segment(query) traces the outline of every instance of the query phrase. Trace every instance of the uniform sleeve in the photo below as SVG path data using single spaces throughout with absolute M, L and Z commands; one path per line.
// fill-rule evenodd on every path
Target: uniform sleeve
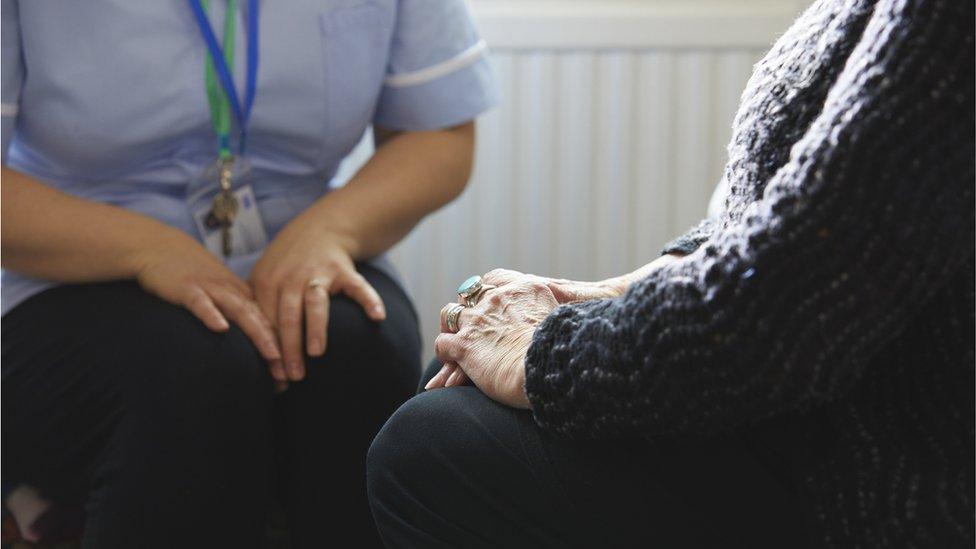
M 21 49 L 21 40 L 19 24 L 19 12 L 17 0 L 2 0 L 2 33 L 2 79 L 0 86 L 2 90 L 2 103 L 0 103 L 0 114 L 2 114 L 2 162 L 6 164 L 8 150 L 19 109 L 20 94 L 24 77 L 24 66 Z
M 394 130 L 417 131 L 445 128 L 471 120 L 497 103 L 497 93 L 494 74 L 489 62 L 487 45 L 478 33 L 464 0 L 400 0 L 387 73 L 374 120 L 375 125 Z

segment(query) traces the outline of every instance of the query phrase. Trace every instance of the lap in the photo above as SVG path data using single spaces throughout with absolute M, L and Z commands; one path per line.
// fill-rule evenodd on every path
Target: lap
M 147 294 L 134 281 L 58 286 L 30 298 L 2 317 L 3 441 L 9 442 L 5 472 L 29 468 L 50 472 L 66 466 L 65 481 L 90 476 L 78 473 L 79 463 L 91 467 L 123 415 L 151 415 L 155 429 L 167 424 L 190 431 L 198 430 L 191 417 L 218 408 L 248 407 L 248 417 L 265 411 L 270 420 L 273 389 L 267 367 L 245 335 L 235 327 L 224 333 L 213 333 L 187 311 Z M 331 301 L 330 346 L 326 356 L 310 360 L 308 381 L 294 385 L 279 401 L 298 416 L 319 402 L 348 402 L 352 385 L 381 385 L 384 375 L 396 380 L 399 401 L 386 396 L 382 387 L 376 393 L 390 401 L 383 406 L 384 417 L 409 396 L 417 380 L 420 344 L 415 313 L 407 296 L 392 279 L 370 266 L 362 266 L 361 271 L 385 300 L 390 317 L 382 324 L 371 323 L 356 303 L 340 295 Z M 58 461 L 28 467 L 39 455 Z M 64 441 L 82 437 L 86 444 L 69 446 Z M 366 407 L 371 401 L 367 398 L 356 402 Z
M 8 482 L 27 482 L 53 498 L 74 501 L 85 496 L 97 479 L 113 471 L 157 463 L 156 455 L 164 455 L 173 468 L 185 465 L 182 453 L 253 441 L 271 423 L 261 426 L 260 409 L 269 411 L 274 389 L 256 352 L 239 329 L 216 335 L 188 313 L 145 293 L 134 282 L 113 283 L 59 286 L 32 297 L 3 317 L 3 435 L 5 450 L 4 474 Z M 243 423 L 249 423 L 253 433 L 246 432 Z M 124 464 L 116 459 L 128 455 Z
M 394 545 L 466 545 L 491 546 L 500 543 L 517 546 L 627 546 L 657 543 L 662 547 L 753 546 L 796 546 L 794 537 L 800 528 L 799 514 L 788 490 L 754 455 L 747 444 L 737 438 L 687 444 L 675 441 L 573 441 L 553 436 L 539 429 L 529 413 L 500 406 L 471 386 L 425 392 L 408 402 L 394 414 L 378 436 L 371 451 L 368 481 L 378 522 Z M 401 525 L 384 529 L 384 523 Z
M 3 317 L 3 381 L 32 382 L 54 375 L 64 379 L 82 375 L 88 383 L 104 377 L 116 385 L 132 383 L 157 387 L 164 377 L 201 382 L 243 375 L 260 377 L 270 385 L 265 372 L 266 366 L 247 337 L 235 325 L 222 334 L 211 331 L 185 309 L 165 302 L 144 292 L 134 281 L 58 286 L 30 298 Z M 390 317 L 384 323 L 375 323 L 369 320 L 358 305 L 345 296 L 335 296 L 331 301 L 328 351 L 324 357 L 309 359 L 310 364 L 325 369 L 356 354 L 372 357 L 395 356 L 417 368 L 420 344 L 416 317 L 409 299 L 396 283 L 375 268 L 365 265 L 360 267 L 362 273 L 376 288 L 387 305 Z M 349 372 L 369 376 L 368 365 L 359 364 Z M 334 376 L 346 373 L 343 368 L 332 368 Z M 158 364 L 165 364 L 166 368 L 152 368 Z

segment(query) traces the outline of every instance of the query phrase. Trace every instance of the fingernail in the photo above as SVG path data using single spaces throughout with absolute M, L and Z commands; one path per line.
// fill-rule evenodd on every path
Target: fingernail
M 434 384 L 436 376 L 435 377 L 428 381 L 424 388 L 425 390 L 429 390 Z
M 283 382 L 287 380 L 283 366 L 280 360 L 273 360 L 270 369 L 272 377 L 278 382 Z
M 385 318 L 385 311 L 383 307 L 379 305 L 376 305 L 371 308 L 371 313 L 374 318 L 381 320 Z
M 281 357 L 279 352 L 275 343 L 271 341 L 267 341 L 264 346 L 266 358 L 273 360 L 279 360 Z
M 225 318 L 219 318 L 217 324 L 219 330 L 227 330 L 229 329 L 229 325 Z

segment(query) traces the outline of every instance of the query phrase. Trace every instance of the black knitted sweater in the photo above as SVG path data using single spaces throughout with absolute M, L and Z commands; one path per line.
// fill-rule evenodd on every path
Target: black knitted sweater
M 974 231 L 974 2 L 970 0 L 821 0 L 807 10 L 755 68 L 737 112 L 724 178 L 730 189 L 724 213 L 671 244 L 667 250 L 690 254 L 633 285 L 623 297 L 558 307 L 537 330 L 526 360 L 526 389 L 537 422 L 545 429 L 577 438 L 700 437 L 757 432 L 765 423 L 788 421 L 798 438 L 791 461 L 796 490 L 807 500 L 810 544 L 828 547 L 974 547 Z

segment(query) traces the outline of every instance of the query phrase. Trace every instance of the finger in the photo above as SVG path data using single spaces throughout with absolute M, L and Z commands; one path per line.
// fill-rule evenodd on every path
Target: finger
M 482 283 L 500 286 L 516 281 L 521 277 L 526 275 L 519 272 L 506 269 L 494 269 L 482 276 Z
M 447 304 L 441 309 L 440 314 L 440 333 L 452 333 L 447 324 L 446 317 L 449 310 L 459 304 L 452 302 Z
M 359 273 L 355 271 L 344 277 L 341 289 L 348 296 L 361 305 L 371 319 L 378 322 L 386 319 L 386 311 L 384 303 L 378 293 L 366 279 Z
M 459 366 L 448 378 L 445 383 L 445 387 L 453 387 L 463 385 L 467 381 L 467 377 L 463 370 Z
M 479 314 L 474 307 L 464 307 L 458 315 L 456 330 L 460 331 L 464 326 L 468 325 L 475 316 Z M 458 305 L 457 303 L 449 303 L 440 310 L 440 331 L 443 333 L 457 333 L 451 331 L 447 324 L 447 314 L 452 308 Z
M 300 381 L 304 376 L 304 365 L 302 347 L 302 288 L 293 284 L 282 289 L 278 305 L 278 330 L 285 367 L 290 381 Z
M 263 358 L 269 361 L 280 360 L 281 356 L 274 333 L 269 323 L 254 302 L 237 293 L 236 289 L 216 287 L 207 288 L 216 305 L 230 321 L 237 325 L 254 344 Z
M 213 302 L 210 296 L 199 287 L 190 288 L 181 304 L 204 323 L 207 328 L 217 332 L 223 332 L 229 329 L 229 324 L 227 320 Z
M 273 360 L 269 362 L 269 371 L 273 379 L 280 383 L 287 383 L 288 377 L 285 369 L 283 359 L 279 359 L 277 360 Z
M 429 380 L 425 386 L 425 390 L 429 390 L 443 387 L 447 379 L 457 368 L 456 364 L 452 363 L 444 364 L 437 374 Z
M 248 299 L 253 299 L 253 292 L 251 288 L 247 283 L 236 276 L 231 276 L 226 281 L 230 283 L 237 292 L 243 296 Z
M 458 315 L 456 328 L 459 330 L 469 323 L 473 317 L 479 314 L 474 307 L 464 306 L 463 307 Z M 444 306 L 440 312 L 440 327 L 442 333 L 457 333 L 451 331 L 447 323 L 447 318 L 449 311 L 460 304 L 451 302 Z
M 289 387 L 289 383 L 286 381 L 275 381 L 275 393 L 280 394 L 286 391 Z
M 278 327 L 277 317 L 278 313 L 278 285 L 266 279 L 262 278 L 254 282 L 254 293 L 255 299 L 262 311 L 273 327 Z
M 326 286 L 317 284 L 306 288 L 304 296 L 304 310 L 306 335 L 305 336 L 307 353 L 311 356 L 321 356 L 325 353 L 327 341 L 328 314 L 330 305 L 328 292 Z
M 442 333 L 435 338 L 435 352 L 438 359 L 444 364 L 453 362 L 458 363 L 464 358 L 464 349 L 462 345 L 461 340 L 456 334 Z

